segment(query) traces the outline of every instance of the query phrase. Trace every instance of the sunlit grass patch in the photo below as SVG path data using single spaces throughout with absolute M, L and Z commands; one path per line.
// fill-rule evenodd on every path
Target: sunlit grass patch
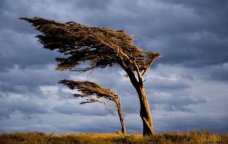
M 162 143 L 169 144 L 180 144 L 178 143 L 185 144 L 208 144 L 206 143 L 213 144 L 228 144 L 228 135 L 226 134 L 215 134 L 208 132 L 200 132 L 197 131 L 193 132 L 183 133 L 177 132 L 163 133 L 159 133 L 152 136 L 146 137 L 142 137 L 142 135 L 138 134 L 133 134 L 123 135 L 121 134 L 103 133 L 77 134 L 47 134 L 34 132 L 30 133 L 4 133 L 0 134 L 0 144 L 164 144 Z

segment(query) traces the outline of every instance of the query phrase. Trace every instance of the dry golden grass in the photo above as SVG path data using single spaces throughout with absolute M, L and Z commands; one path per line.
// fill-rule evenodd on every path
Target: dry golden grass
M 208 144 L 206 143 L 213 144 L 228 144 L 228 135 L 226 134 L 222 135 L 209 133 L 210 132 L 199 132 L 179 133 L 175 132 L 169 133 L 163 133 L 157 134 L 153 136 L 147 137 L 143 137 L 139 134 L 135 134 L 129 135 L 101 133 L 99 134 L 50 134 L 38 133 L 35 132 L 31 133 L 1 133 L 0 136 L 0 144 L 180 144 Z

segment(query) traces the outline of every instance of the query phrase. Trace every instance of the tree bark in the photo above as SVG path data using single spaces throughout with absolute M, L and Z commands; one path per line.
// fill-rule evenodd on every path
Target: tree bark
M 122 116 L 121 118 L 121 115 L 123 115 L 119 113 L 121 113 L 118 109 L 119 119 L 120 117 L 121 126 L 122 134 L 126 134 L 126 127 L 125 122 Z
M 153 135 L 154 133 L 154 129 L 153 125 L 152 116 L 149 103 L 146 93 L 145 89 L 142 85 L 142 87 L 135 88 L 137 89 L 137 92 L 139 97 L 140 103 L 140 114 L 143 124 L 143 134 L 144 136 Z
M 118 112 L 119 120 L 120 118 L 121 128 L 122 134 L 126 134 L 126 126 L 123 113 L 122 106 L 120 102 L 120 99 L 119 102 L 116 102 Z
M 140 114 L 143 124 L 143 134 L 144 136 L 153 135 L 154 133 L 154 129 L 153 125 L 152 116 L 149 103 L 145 89 L 143 83 L 143 76 L 138 73 L 138 81 L 137 78 L 135 76 L 134 72 L 129 69 L 125 69 L 129 77 L 132 84 L 136 90 L 137 91 L 140 102 Z
M 152 116 L 149 103 L 145 89 L 143 83 L 143 77 L 139 70 L 135 62 L 135 66 L 137 69 L 137 75 L 138 79 L 137 79 L 133 70 L 129 68 L 121 61 L 120 64 L 121 66 L 125 71 L 129 77 L 130 80 L 132 84 L 136 90 L 137 91 L 140 102 L 140 114 L 143 124 L 143 136 L 147 136 L 155 134 L 154 133 L 154 129 L 153 125 Z

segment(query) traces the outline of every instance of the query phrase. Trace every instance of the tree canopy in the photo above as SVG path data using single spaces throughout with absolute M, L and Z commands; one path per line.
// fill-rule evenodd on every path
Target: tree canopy
M 76 89 L 81 93 L 78 93 L 74 94 L 74 97 L 81 97 L 86 98 L 86 101 L 82 102 L 81 104 L 97 102 L 105 103 L 99 98 L 104 98 L 116 102 L 114 101 L 119 101 L 120 98 L 119 98 L 117 94 L 109 89 L 102 87 L 98 84 L 94 82 L 88 81 L 83 81 L 65 80 L 61 80 L 59 83 L 63 84 L 70 88 L 72 90 Z M 91 97 L 91 96 L 95 96 L 96 97 Z
M 119 96 L 114 92 L 109 89 L 105 88 L 101 86 L 97 83 L 89 81 L 83 81 L 65 80 L 61 80 L 59 83 L 66 85 L 68 87 L 73 90 L 76 89 L 80 92 L 78 93 L 73 94 L 75 98 L 76 97 L 80 97 L 85 98 L 87 99 L 79 104 L 93 103 L 97 102 L 106 105 L 108 104 L 104 101 L 100 99 L 102 98 L 107 99 L 113 102 L 114 102 L 115 106 L 117 109 L 119 118 L 121 125 L 122 133 L 125 134 L 126 134 L 126 128 L 125 121 L 123 113 L 121 101 Z
M 144 52 L 139 48 L 133 44 L 133 37 L 122 30 L 115 30 L 99 27 L 91 27 L 87 26 L 74 22 L 61 23 L 51 20 L 47 20 L 39 17 L 31 18 L 20 18 L 32 24 L 35 28 L 41 32 L 41 34 L 37 36 L 45 48 L 52 50 L 56 50 L 59 52 L 64 54 L 65 56 L 57 58 L 58 63 L 57 70 L 67 70 L 86 71 L 98 67 L 103 68 L 108 66 L 112 66 L 117 63 L 124 67 L 129 67 L 133 70 L 138 70 L 144 73 L 149 69 L 153 61 L 154 61 L 160 56 L 159 53 L 153 52 Z M 89 62 L 89 66 L 82 68 L 76 68 L 82 62 Z

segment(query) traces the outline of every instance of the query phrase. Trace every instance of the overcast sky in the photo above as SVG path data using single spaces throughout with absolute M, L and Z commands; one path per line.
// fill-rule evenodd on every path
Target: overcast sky
M 139 114 L 139 104 L 137 96 L 125 73 L 118 67 L 97 70 L 81 74 L 66 72 L 59 72 L 55 70 L 56 63 L 54 59 L 58 54 L 42 48 L 42 46 L 35 37 L 38 33 L 27 23 L 18 19 L 20 17 L 31 17 L 38 16 L 63 22 L 73 21 L 92 26 L 99 26 L 117 29 L 124 29 L 135 37 L 135 44 L 146 51 L 158 51 L 163 57 L 153 65 L 151 71 L 147 73 L 145 83 L 150 103 L 156 132 L 206 130 L 219 133 L 228 133 L 228 26 L 228 0 L 70 0 L 66 1 L 60 0 L 0 0 L 0 126 L 0 132 L 25 131 L 36 131 L 52 133 L 87 132 L 115 132 L 120 130 L 120 125 L 117 114 L 112 112 L 113 107 L 107 107 L 97 104 L 79 105 L 81 99 L 76 99 L 71 96 L 71 92 L 67 88 L 57 84 L 60 79 L 67 79 L 92 80 L 118 92 L 121 97 L 126 117 L 127 131 L 133 133 L 142 133 L 142 126 Z

